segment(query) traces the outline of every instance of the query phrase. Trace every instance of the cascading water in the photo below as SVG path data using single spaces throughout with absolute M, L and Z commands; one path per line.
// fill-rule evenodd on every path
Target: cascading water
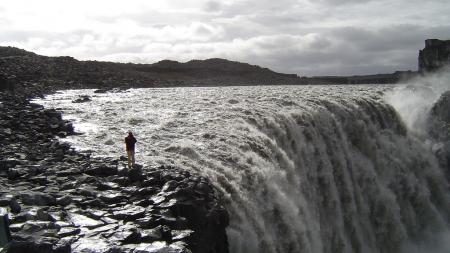
M 49 107 L 62 109 L 67 118 L 74 120 L 76 129 L 86 134 L 67 139 L 79 148 L 95 150 L 94 154 L 119 157 L 123 152 L 123 138 L 127 130 L 133 130 L 138 139 L 137 161 L 151 165 L 172 163 L 184 168 L 196 170 L 208 177 L 223 194 L 231 218 L 228 233 L 231 253 L 276 252 L 334 252 L 447 252 L 450 248 L 444 242 L 449 238 L 450 198 L 447 181 L 433 154 L 408 132 L 394 108 L 383 101 L 382 96 L 389 88 L 385 86 L 271 86 L 263 87 L 189 88 L 161 89 L 134 89 L 120 93 L 94 94 L 92 90 L 61 92 L 39 102 Z M 92 102 L 79 104 L 71 103 L 80 94 L 91 96 Z

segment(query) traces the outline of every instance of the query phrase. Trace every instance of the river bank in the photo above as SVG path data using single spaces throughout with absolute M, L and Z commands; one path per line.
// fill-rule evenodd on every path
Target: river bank
M 169 166 L 150 168 L 138 166 L 130 170 L 126 169 L 125 163 L 118 158 L 93 158 L 88 154 L 81 154 L 65 143 L 58 142 L 58 138 L 74 134 L 72 125 L 63 119 L 60 112 L 46 109 L 29 101 L 30 97 L 43 95 L 42 89 L 16 89 L 12 90 L 4 90 L 0 92 L 0 136 L 2 140 L 0 146 L 0 206 L 8 208 L 10 215 L 10 227 L 13 240 L 7 252 L 205 252 L 220 253 L 229 252 L 225 230 L 228 223 L 228 214 L 221 204 L 220 197 L 207 179 L 182 169 Z M 24 87 L 42 87 L 26 85 Z

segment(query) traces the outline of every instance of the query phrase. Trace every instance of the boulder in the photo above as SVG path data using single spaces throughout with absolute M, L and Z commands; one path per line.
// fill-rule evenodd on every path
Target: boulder
M 141 218 L 143 218 L 146 212 L 146 208 L 140 206 L 126 205 L 126 206 L 118 208 L 117 210 L 113 212 L 112 218 L 120 220 L 128 221 L 132 221 Z
M 131 182 L 141 181 L 146 179 L 146 176 L 143 174 L 142 167 L 141 165 L 134 165 L 128 172 L 128 176 Z
M 81 103 L 90 102 L 91 100 L 90 96 L 86 95 L 82 95 L 80 96 L 76 99 L 71 102 L 75 103 Z
M 45 193 L 37 192 L 25 192 L 20 195 L 20 197 L 23 203 L 27 205 L 38 206 L 48 206 L 55 205 L 56 203 L 56 198 L 51 195 Z
M 100 220 L 95 220 L 84 215 L 76 213 L 69 213 L 68 215 L 71 223 L 78 227 L 95 228 L 104 225 L 104 224 L 105 223 Z
M 85 173 L 89 175 L 93 175 L 104 176 L 116 175 L 118 172 L 117 166 L 112 166 L 104 164 L 99 164 L 101 165 L 91 165 L 91 168 L 86 169 Z

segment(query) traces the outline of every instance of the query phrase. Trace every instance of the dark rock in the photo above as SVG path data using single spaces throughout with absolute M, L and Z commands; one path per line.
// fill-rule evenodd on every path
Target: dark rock
M 24 235 L 22 236 L 19 234 L 15 234 L 15 238 L 10 245 L 7 252 L 12 253 L 26 253 L 30 252 L 37 253 L 47 253 L 51 252 L 66 253 L 70 253 L 70 248 L 66 245 L 58 245 L 58 239 L 51 237 L 32 237 Z
M 18 201 L 14 198 L 12 198 L 9 204 L 10 209 L 12 213 L 19 213 L 21 210 L 22 209 Z
M 61 131 L 57 133 L 57 136 L 61 137 L 62 138 L 63 138 L 67 136 L 67 133 L 65 132 Z
M 59 230 L 58 234 L 57 234 L 59 238 L 71 236 L 79 234 L 81 230 L 80 228 L 72 227 L 64 227 Z
M 145 196 L 147 195 L 151 195 L 158 192 L 158 188 L 154 187 L 145 187 L 138 189 L 136 192 L 137 195 L 141 195 Z
M 117 183 L 111 182 L 99 182 L 98 186 L 96 187 L 100 190 L 116 190 L 120 188 L 120 187 Z
M 153 186 L 158 186 L 162 184 L 162 180 L 161 180 L 158 175 L 158 177 L 150 176 L 150 178 L 147 174 L 147 178 L 140 184 L 144 187 Z
M 194 233 L 194 231 L 192 230 L 186 229 L 188 230 L 173 230 L 171 231 L 172 235 L 172 240 L 176 241 L 178 240 L 182 240 L 187 241 Z
M 49 221 L 54 222 L 56 221 L 55 216 L 51 215 L 46 211 L 42 209 L 38 209 L 37 212 L 37 219 L 43 221 Z
M 442 168 L 446 168 L 445 172 L 448 179 L 450 180 L 450 118 L 450 91 L 448 91 L 443 93 L 437 102 L 433 106 L 430 112 L 430 116 L 427 122 L 427 129 L 429 134 L 434 140 L 438 145 L 434 145 L 436 146 L 435 153 L 437 157 Z
M 90 231 L 86 233 L 87 238 L 88 237 L 93 237 L 97 236 L 101 234 L 108 233 L 110 234 L 117 230 L 119 227 L 119 225 L 117 224 L 106 224 L 108 225 L 101 226 L 97 228 L 89 230 Z
M 86 209 L 88 210 L 84 210 L 84 213 L 88 216 L 95 219 L 99 219 L 103 217 L 108 213 L 107 211 L 92 209 Z
M 63 121 L 60 111 L 44 109 L 40 106 L 32 105 L 26 100 L 26 96 L 39 93 L 26 88 L 23 95 L 5 96 L 0 91 L 0 139 L 0 205 L 11 208 L 11 229 L 15 242 L 13 246 L 14 252 L 133 252 L 140 247 L 151 252 L 157 249 L 168 252 L 189 252 L 188 248 L 192 247 L 198 253 L 213 253 L 226 252 L 216 250 L 226 245 L 225 230 L 218 211 L 211 209 L 217 199 L 212 197 L 214 189 L 204 179 L 172 166 L 163 166 L 159 168 L 143 168 L 140 164 L 129 170 L 118 170 L 119 160 L 110 158 L 92 158 L 89 153 L 79 153 L 67 144 L 58 142 L 55 135 L 66 136 L 74 129 L 69 122 Z M 180 210 L 186 207 L 186 203 L 200 210 Z
M 61 128 L 60 126 L 60 131 L 61 129 L 62 133 L 67 135 L 68 134 L 74 134 L 74 128 L 72 124 L 70 123 L 64 123 L 64 124 Z
M 99 238 L 93 237 L 91 238 L 81 238 L 72 244 L 71 251 L 72 249 L 71 253 L 119 253 L 123 252 L 118 246 L 114 245 L 113 245 L 106 239 L 98 237 Z
M 72 201 L 73 201 L 71 197 L 67 195 L 66 195 L 62 197 L 61 197 L 57 199 L 56 198 L 56 203 L 61 206 L 66 206 L 72 203 Z
M 17 200 L 11 196 L 6 197 L 0 198 L 0 206 L 4 206 L 3 207 L 9 206 L 11 211 L 11 212 L 15 213 L 19 213 L 21 211 L 21 207 Z
M 118 170 L 117 174 L 122 177 L 128 177 L 128 169 L 125 167 L 121 167 L 123 168 L 118 168 Z
M 13 232 L 13 233 L 21 231 L 24 225 L 24 223 L 14 223 L 16 224 L 11 224 L 9 227 L 11 232 Z
M 110 190 L 111 191 L 106 191 L 101 193 L 99 196 L 100 199 L 106 203 L 111 204 L 118 203 L 123 201 L 127 201 L 127 198 L 122 194 L 118 192 Z
M 25 193 L 22 193 L 20 196 L 23 203 L 27 205 L 45 206 L 56 205 L 56 198 L 48 194 L 37 192 L 29 192 Z
M 141 235 L 140 231 L 136 228 L 128 226 L 122 226 L 122 227 L 114 232 L 110 238 L 111 240 L 118 241 L 122 244 L 129 244 L 140 243 L 141 241 Z
M 172 240 L 172 234 L 170 229 L 171 228 L 165 225 L 161 225 L 163 226 L 159 226 L 155 229 L 159 229 L 161 232 L 162 238 L 164 241 L 171 242 Z
M 139 206 L 126 205 L 118 210 L 113 212 L 112 218 L 121 220 L 130 221 L 145 217 L 144 216 L 147 209 Z
M 131 182 L 141 181 L 146 179 L 146 177 L 143 173 L 142 171 L 142 167 L 138 166 L 135 165 L 134 167 L 129 170 L 129 175 L 128 175 Z
M 87 197 L 93 197 L 93 198 L 97 197 L 97 193 L 94 189 L 90 188 L 82 188 L 84 189 L 79 189 L 78 192 L 79 195 Z
M 49 182 L 46 176 L 36 176 L 38 177 L 33 177 L 31 180 L 31 181 L 41 185 L 47 185 Z
M 138 206 L 147 207 L 151 206 L 153 203 L 154 202 L 149 199 L 145 198 L 134 202 L 133 203 L 133 204 Z
M 72 101 L 74 103 L 81 103 L 90 102 L 91 100 L 90 96 L 86 95 L 83 95 L 78 98 Z
M 150 243 L 163 240 L 162 229 L 161 231 L 160 227 L 157 227 L 157 228 L 141 230 L 141 241 L 146 243 Z
M 179 184 L 176 180 L 171 180 L 167 182 L 163 185 L 162 191 L 171 191 L 175 189 Z
M 431 112 L 432 116 L 438 120 L 444 122 L 442 123 L 450 124 L 450 91 L 445 91 L 441 96 L 438 101 L 434 104 L 431 110 Z
M 59 177 L 65 177 L 73 175 L 77 175 L 81 174 L 81 169 L 79 168 L 68 168 L 70 169 L 65 169 L 56 171 L 56 175 Z
M 106 89 L 97 89 L 93 92 L 96 93 L 106 93 L 110 90 Z
M 152 228 L 158 225 L 156 222 L 156 216 L 154 215 L 147 215 L 146 217 L 138 219 L 137 218 L 134 222 L 140 226 L 142 228 Z
M 129 185 L 130 185 L 131 182 L 129 178 L 127 177 L 116 177 L 118 178 L 113 178 L 111 181 L 120 185 L 120 186 L 124 186 L 125 187 Z
M 150 244 L 141 244 L 137 247 L 134 249 L 133 253 L 154 253 L 158 252 L 177 253 L 191 253 L 191 252 L 185 245 L 177 243 L 169 244 L 165 243 L 167 242 L 162 242 L 158 241 Z
M 418 58 L 419 66 L 419 72 L 435 71 L 449 64 L 450 62 L 450 40 L 427 39 L 425 42 L 425 48 L 419 51 L 419 60 Z
M 52 230 L 56 229 L 56 227 L 54 223 L 49 221 L 28 221 L 23 225 L 22 230 L 24 232 L 31 233 L 35 233 L 39 232 L 41 233 L 47 231 L 45 230 L 54 229 Z
M 87 174 L 92 175 L 107 176 L 116 175 L 118 171 L 117 166 L 109 166 L 105 164 L 100 164 L 102 165 L 92 165 L 91 168 L 88 169 L 84 172 Z
M 70 222 L 79 227 L 94 228 L 104 225 L 104 222 L 97 220 L 92 219 L 84 215 L 75 213 L 70 213 L 68 214 Z
M 8 177 L 8 179 L 13 180 L 19 179 L 23 174 L 21 174 L 19 169 L 13 168 L 9 168 L 7 173 Z

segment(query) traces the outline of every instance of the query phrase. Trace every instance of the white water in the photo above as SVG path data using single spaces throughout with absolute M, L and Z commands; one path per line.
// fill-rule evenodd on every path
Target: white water
M 181 167 L 199 171 L 210 179 L 223 194 L 231 217 L 228 233 L 231 253 L 281 252 L 331 252 L 448 252 L 450 247 L 444 243 L 449 240 L 450 195 L 447 182 L 433 154 L 421 143 L 409 134 L 395 110 L 382 99 L 386 86 L 267 86 L 261 87 L 188 88 L 154 89 L 134 89 L 121 93 L 94 94 L 92 90 L 68 91 L 50 96 L 39 102 L 49 107 L 62 109 L 66 118 L 74 120 L 76 129 L 85 134 L 68 138 L 77 148 L 94 150 L 95 154 L 116 157 L 124 154 L 123 140 L 128 130 L 132 130 L 137 138 L 137 161 L 150 165 L 171 163 Z M 79 95 L 92 95 L 92 102 L 79 104 L 71 103 Z

